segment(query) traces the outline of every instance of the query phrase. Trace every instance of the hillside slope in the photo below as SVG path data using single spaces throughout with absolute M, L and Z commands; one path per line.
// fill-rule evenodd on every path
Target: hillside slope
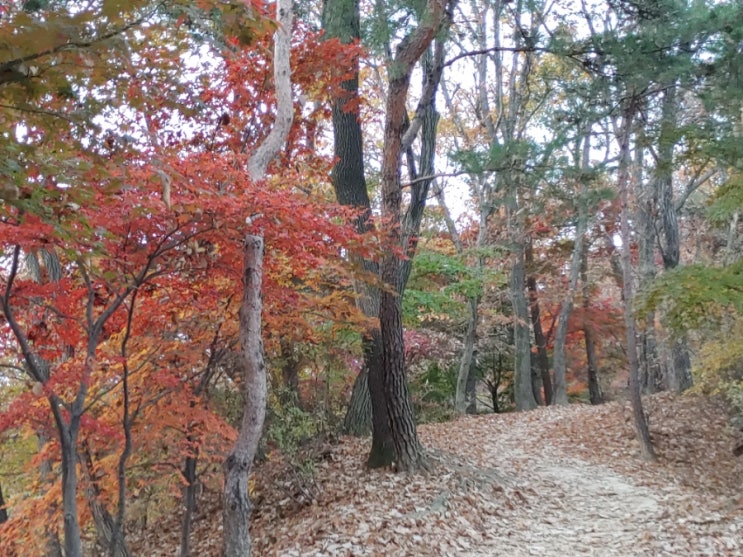
M 257 472 L 257 504 L 253 527 L 255 555 L 308 556 L 318 555 L 545 556 L 646 556 L 743 555 L 743 459 L 731 455 L 737 438 L 719 404 L 700 397 L 663 395 L 646 399 L 653 438 L 661 458 L 655 465 L 639 460 L 627 404 L 613 403 L 598 407 L 582 405 L 544 408 L 529 413 L 482 416 L 420 427 L 421 438 L 431 455 L 432 471 L 412 476 L 363 469 L 367 441 L 347 438 L 325 449 L 318 463 L 314 501 L 300 506 L 296 483 L 283 475 L 278 464 L 268 463 Z M 195 556 L 219 555 L 220 513 L 217 502 L 194 527 Z M 176 555 L 179 528 L 174 516 L 171 529 L 136 536 L 136 555 Z

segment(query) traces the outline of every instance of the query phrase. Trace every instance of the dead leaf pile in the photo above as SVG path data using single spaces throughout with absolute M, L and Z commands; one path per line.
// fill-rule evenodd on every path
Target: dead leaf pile
M 656 464 L 640 461 L 628 404 L 615 402 L 598 407 L 583 405 L 543 408 L 527 413 L 462 418 L 454 422 L 421 426 L 420 436 L 430 455 L 431 471 L 413 475 L 365 470 L 364 463 L 369 441 L 348 438 L 324 448 L 316 466 L 314 499 L 303 503 L 291 495 L 291 482 L 282 463 L 268 462 L 257 469 L 256 507 L 252 527 L 254 555 L 309 556 L 401 555 L 462 556 L 646 556 L 743 555 L 743 459 L 732 455 L 737 438 L 720 403 L 702 397 L 662 394 L 645 399 L 653 438 L 660 457 Z M 176 556 L 180 537 L 178 516 L 132 538 L 133 555 Z M 201 518 L 194 524 L 193 556 L 218 556 L 221 537 L 221 512 L 218 499 L 202 502 Z

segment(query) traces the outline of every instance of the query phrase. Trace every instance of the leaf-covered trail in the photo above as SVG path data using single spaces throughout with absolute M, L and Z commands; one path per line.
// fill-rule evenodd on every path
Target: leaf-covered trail
M 617 402 L 599 407 L 547 408 L 528 413 L 465 418 L 452 423 L 427 425 L 419 429 L 433 464 L 431 472 L 413 475 L 365 470 L 363 464 L 369 441 L 346 438 L 323 452 L 324 458 L 317 463 L 317 493 L 312 504 L 297 505 L 298 487 L 276 464 L 262 466 L 257 478 L 257 506 L 252 528 L 256 556 L 743 556 L 743 459 L 730 454 L 736 438 L 717 404 L 697 397 L 673 397 L 667 394 L 648 399 L 651 431 L 661 458 L 658 464 L 642 463 L 629 420 L 629 408 Z M 195 525 L 196 555 L 219 555 L 219 511 Z M 140 547 L 138 554 L 173 555 L 178 529 L 161 537 L 157 547 Z M 166 535 L 174 543 L 165 552 Z
M 741 504 L 743 463 L 730 454 L 734 438 L 718 408 L 706 400 L 663 395 L 650 401 L 654 438 L 662 459 L 657 465 L 640 462 L 626 405 L 613 404 L 597 408 L 582 406 L 542 409 L 534 413 L 482 418 L 478 427 L 471 430 L 466 420 L 455 423 L 463 442 L 455 450 L 483 466 L 489 464 L 507 478 L 505 495 L 524 494 L 524 501 L 487 521 L 487 528 L 495 531 L 494 537 L 458 554 L 463 555 L 618 556 L 743 555 L 743 508 Z

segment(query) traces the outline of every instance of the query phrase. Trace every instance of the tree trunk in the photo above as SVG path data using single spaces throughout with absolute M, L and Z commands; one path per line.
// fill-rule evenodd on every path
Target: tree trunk
M 476 368 L 478 311 L 480 298 L 476 295 L 468 300 L 469 310 L 463 342 L 464 346 L 458 371 L 455 395 L 455 408 L 461 413 L 475 414 L 477 410 L 477 398 L 476 394 L 477 380 L 475 373 Z M 437 201 L 443 212 L 448 231 L 457 251 L 460 255 L 464 253 L 464 245 L 455 224 L 445 200 L 443 189 L 435 185 L 434 190 Z M 479 252 L 487 242 L 488 219 L 491 212 L 481 202 L 478 232 L 475 245 L 475 249 Z M 485 265 L 485 257 L 478 253 L 476 263 L 477 276 L 482 280 L 482 272 Z M 481 182 L 481 178 L 475 177 L 474 182 Z M 482 187 L 476 187 L 478 192 L 482 191 Z
M 280 347 L 282 364 L 281 369 L 283 382 L 283 386 L 286 390 L 282 402 L 295 404 L 301 408 L 302 406 L 299 391 L 299 361 L 295 352 L 295 348 L 293 343 L 285 338 L 280 339 Z
M 658 238 L 665 271 L 678 267 L 680 263 L 680 239 L 677 214 L 678 210 L 674 201 L 673 188 L 673 156 L 674 148 L 678 141 L 677 124 L 678 103 L 675 83 L 666 89 L 663 96 L 661 129 L 658 148 L 658 162 L 656 173 L 657 194 L 661 219 L 661 232 Z M 680 392 L 690 388 L 693 383 L 690 358 L 685 337 L 671 341 L 670 351 L 671 357 L 666 367 L 663 388 Z
M 77 501 L 77 465 L 78 461 L 76 448 L 79 428 L 79 421 L 75 424 L 65 424 L 60 430 L 60 443 L 62 466 L 62 487 L 65 557 L 83 557 L 81 532 L 79 521 Z
M 475 348 L 472 359 L 470 369 L 468 375 L 466 389 L 466 399 L 467 403 L 466 412 L 467 414 L 474 415 L 478 413 L 477 398 L 478 372 L 477 357 L 477 349 Z
M 514 343 L 515 347 L 514 360 L 514 390 L 516 411 L 530 410 L 536 408 L 537 404 L 532 390 L 531 369 L 531 346 L 530 342 L 531 334 L 529 324 L 529 309 L 525 294 L 525 250 L 523 242 L 519 242 L 515 250 L 510 278 L 510 290 L 513 313 Z
M 376 328 L 371 331 L 371 337 L 364 340 L 365 359 L 370 365 L 367 376 L 373 433 L 371 449 L 367 461 L 367 467 L 374 468 L 389 466 L 394 460 L 394 448 L 392 432 L 392 423 L 387 403 L 387 394 L 385 389 L 383 351 L 384 343 L 381 330 Z
M 7 512 L 6 505 L 3 494 L 1 483 L 0 486 L 0 525 L 8 520 L 8 516 Z
M 656 230 L 655 213 L 657 205 L 657 193 L 656 188 L 652 183 L 648 183 L 643 179 L 644 153 L 643 147 L 639 144 L 636 148 L 635 159 L 634 191 L 636 202 L 635 214 L 639 265 L 639 287 L 642 291 L 653 282 L 656 276 L 655 255 L 655 249 L 657 237 Z M 654 313 L 648 313 L 645 320 L 645 326 L 638 331 L 639 350 L 638 358 L 641 392 L 646 393 L 654 393 L 662 390 L 662 367 L 656 337 Z
M 655 452 L 651 441 L 647 422 L 642 403 L 636 340 L 636 330 L 632 306 L 633 296 L 631 257 L 631 244 L 629 196 L 630 179 L 629 174 L 630 155 L 629 150 L 630 132 L 634 115 L 632 105 L 625 112 L 622 132 L 620 139 L 620 163 L 618 176 L 621 204 L 621 229 L 622 247 L 621 254 L 623 278 L 623 311 L 625 324 L 627 351 L 629 370 L 629 392 L 632 405 L 635 427 L 642 457 L 648 460 L 656 460 Z M 630 99 L 630 103 L 634 103 L 636 99 Z
M 418 440 L 415 422 L 408 390 L 405 369 L 402 317 L 400 298 L 391 292 L 383 292 L 381 298 L 380 315 L 382 342 L 382 353 L 383 371 L 382 382 L 392 436 L 394 455 L 393 466 L 399 470 L 412 471 L 418 469 L 423 463 L 423 454 Z M 384 272 L 386 266 L 383 265 L 383 281 L 394 277 L 391 272 Z
M 181 526 L 181 541 L 179 557 L 191 557 L 190 546 L 190 536 L 192 524 L 192 517 L 196 510 L 196 498 L 198 485 L 197 474 L 197 467 L 198 457 L 194 455 L 186 458 L 182 472 L 183 478 L 186 483 L 186 485 L 183 491 L 184 509 Z
M 406 381 L 405 369 L 401 298 L 396 287 L 400 284 L 403 271 L 402 261 L 396 251 L 399 247 L 407 252 L 407 245 L 402 245 L 401 215 L 402 196 L 400 172 L 403 149 L 403 137 L 407 124 L 406 101 L 412 72 L 415 65 L 431 43 L 446 19 L 446 0 L 428 0 L 419 26 L 399 43 L 393 60 L 388 65 L 389 84 L 385 117 L 381 180 L 382 192 L 382 219 L 385 224 L 384 244 L 387 248 L 380 265 L 381 281 L 389 287 L 381 292 L 379 313 L 382 342 L 382 382 L 394 450 L 394 464 L 398 470 L 412 471 L 424 465 L 423 455 L 418 439 Z M 372 375 L 368 379 L 372 390 L 377 378 Z
M 368 384 L 368 373 L 365 367 L 355 378 L 349 403 L 346 412 L 342 428 L 344 433 L 350 435 L 360 437 L 372 434 L 372 414 L 371 401 Z M 365 366 L 369 363 L 364 361 Z
M 186 442 L 186 455 L 183 468 L 181 472 L 185 486 L 183 490 L 184 509 L 181 524 L 181 547 L 179 557 L 190 557 L 190 537 L 193 516 L 197 509 L 197 495 L 201 485 L 198 472 L 199 450 L 199 435 L 196 430 L 195 424 L 189 423 L 187 427 L 185 438 Z M 217 367 L 223 362 L 228 350 L 219 346 L 220 333 L 221 327 L 218 327 L 211 344 L 209 358 L 198 382 L 192 392 L 193 397 L 189 402 L 189 407 L 193 409 L 197 404 L 197 400 L 207 389 Z
M 261 295 L 263 254 L 263 239 L 258 236 L 246 236 L 244 245 L 243 296 L 240 311 L 240 340 L 244 366 L 243 392 L 244 398 L 244 411 L 237 439 L 224 465 L 225 483 L 224 487 L 223 540 L 223 557 L 242 557 L 251 555 L 251 545 L 249 533 L 250 506 L 248 481 L 250 470 L 261 438 L 266 409 L 267 391 L 267 382 L 262 339 L 262 299 Z
M 577 217 L 576 232 L 571 259 L 568 281 L 568 290 L 560 308 L 555 336 L 554 352 L 555 404 L 568 404 L 566 378 L 567 372 L 566 347 L 569 319 L 572 312 L 578 281 L 582 267 L 582 261 L 584 253 L 583 246 L 588 225 L 589 179 L 591 145 L 590 140 L 590 133 L 584 132 L 582 139 L 576 140 L 575 161 L 577 170 L 581 171 L 579 194 L 576 199 L 577 207 Z
M 584 243 L 581 261 L 581 273 L 583 318 L 582 328 L 584 335 L 587 363 L 587 379 L 589 390 L 589 399 L 592 405 L 602 404 L 604 402 L 599 380 L 598 375 L 598 360 L 596 352 L 596 340 L 590 323 L 587 317 L 590 309 L 590 290 L 588 280 L 588 245 Z
M 552 404 L 554 398 L 553 389 L 550 372 L 549 358 L 547 348 L 547 339 L 542 328 L 541 317 L 541 313 L 538 296 L 536 278 L 532 275 L 527 277 L 527 287 L 529 294 L 530 313 L 536 349 L 536 358 L 535 363 L 541 378 L 542 386 L 544 394 L 544 404 L 548 405 Z
M 527 245 L 525 254 L 526 260 L 526 266 L 529 273 L 527 277 L 527 288 L 529 295 L 530 316 L 533 330 L 536 349 L 536 357 L 535 364 L 540 375 L 544 394 L 544 404 L 549 405 L 553 403 L 554 397 L 552 381 L 551 382 L 549 359 L 547 348 L 547 340 L 542 327 L 539 301 L 537 283 L 533 268 L 534 264 L 533 253 L 531 242 Z
M 477 337 L 478 307 L 479 302 L 477 298 L 470 298 L 469 303 L 469 313 L 467 323 L 467 327 L 464 339 L 464 346 L 457 377 L 455 400 L 455 407 L 457 411 L 462 414 L 467 412 L 467 392 L 468 380 L 471 372 Z
M 333 100 L 332 112 L 335 164 L 330 174 L 337 200 L 341 204 L 364 210 L 355 223 L 360 234 L 370 231 L 371 205 L 367 190 L 363 153 L 362 129 L 357 110 L 349 110 L 348 106 L 354 106 L 359 99 L 359 61 L 355 59 L 351 78 L 342 83 L 342 94 Z M 382 465 L 392 459 L 392 440 L 380 381 L 382 360 L 381 332 L 374 326 L 370 331 L 365 332 L 363 343 L 364 365 L 355 381 L 344 421 L 344 432 L 354 435 L 365 435 L 372 431 L 372 449 L 369 460 L 369 465 Z M 326 0 L 323 6 L 323 26 L 327 39 L 336 38 L 345 44 L 360 40 L 359 0 Z M 359 304 L 366 317 L 377 319 L 379 314 L 379 289 L 357 280 L 356 288 L 360 293 Z M 361 263 L 365 271 L 378 276 L 379 270 L 377 262 L 364 260 Z M 373 383 L 376 404 L 372 404 L 370 387 Z
M 116 526 L 114 518 L 101 501 L 102 492 L 99 482 L 100 478 L 95 475 L 95 465 L 88 441 L 83 439 L 81 455 L 81 469 L 85 483 L 85 494 L 94 524 L 96 535 L 96 542 L 102 553 L 109 554 L 113 546 L 115 557 L 128 557 L 130 554 L 122 538 L 118 538 L 114 542 L 114 534 Z
M 265 418 L 267 395 L 267 382 L 262 339 L 262 278 L 264 245 L 262 236 L 246 235 L 243 248 L 243 291 L 239 318 L 240 322 L 239 333 L 244 370 L 244 407 L 242 420 L 235 444 L 224 464 L 225 479 L 223 509 L 223 557 L 248 557 L 251 553 L 251 543 L 249 533 L 250 504 L 248 482 L 250 469 L 258 447 Z M 267 167 L 280 151 L 291 129 L 294 112 L 292 93 L 290 55 L 293 18 L 293 0 L 278 0 L 276 9 L 278 24 L 274 37 L 273 74 L 277 106 L 274 123 L 267 137 L 255 150 L 248 160 L 247 168 L 250 179 L 255 182 L 265 179 Z

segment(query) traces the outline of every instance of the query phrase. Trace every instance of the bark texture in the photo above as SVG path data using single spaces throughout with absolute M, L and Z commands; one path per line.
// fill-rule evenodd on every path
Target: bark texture
M 240 338 L 244 376 L 244 407 L 243 416 L 235 445 L 223 464 L 225 477 L 223 511 L 223 557 L 245 557 L 251 555 L 251 545 L 249 533 L 250 504 L 248 484 L 248 475 L 259 444 L 266 412 L 267 382 L 262 339 L 262 294 L 263 239 L 261 235 L 246 235 L 243 248 L 243 293 L 240 311 Z M 290 60 L 291 32 L 293 20 L 293 0 L 277 0 L 278 27 L 274 35 L 273 75 L 277 102 L 277 115 L 270 133 L 250 157 L 247 167 L 251 179 L 255 181 L 263 180 L 270 162 L 276 157 L 286 140 L 293 121 L 293 109 Z
M 388 67 L 389 85 L 386 106 L 382 168 L 382 216 L 386 229 L 385 240 L 388 246 L 380 266 L 381 280 L 389 287 L 381 292 L 379 313 L 382 342 L 382 380 L 394 451 L 394 464 L 397 469 L 412 471 L 424 465 L 423 455 L 418 439 L 406 381 L 405 368 L 401 300 L 397 287 L 401 283 L 404 269 L 400 257 L 395 251 L 400 246 L 407 251 L 407 246 L 403 244 L 401 215 L 402 197 L 400 172 L 403 152 L 403 136 L 408 125 L 406 103 L 411 74 L 414 66 L 432 42 L 447 17 L 445 0 L 428 0 L 418 27 L 401 41 Z M 370 377 L 370 388 L 375 378 Z
M 531 333 L 529 325 L 529 309 L 525 293 L 525 253 L 523 241 L 517 243 L 512 258 L 512 268 L 510 278 L 510 291 L 514 320 L 514 391 L 516 410 L 520 411 L 534 409 L 537 405 L 532 388 L 531 349 Z
M 584 243 L 581 261 L 581 272 L 582 300 L 584 320 L 582 326 L 583 331 L 587 362 L 587 380 L 589 391 L 589 399 L 592 405 L 597 405 L 604 402 L 598 374 L 598 357 L 596 351 L 596 339 L 591 325 L 587 317 L 589 315 L 591 291 L 588 279 L 588 246 Z
M 663 262 L 664 270 L 668 271 L 679 266 L 681 262 L 680 239 L 678 221 L 678 208 L 674 200 L 673 179 L 673 160 L 674 148 L 678 141 L 677 118 L 679 103 L 677 96 L 677 86 L 674 84 L 666 89 L 663 96 L 661 131 L 658 148 L 658 162 L 656 173 L 657 194 L 661 224 L 659 238 L 659 245 Z M 693 378 L 691 372 L 691 362 L 687 346 L 686 339 L 682 337 L 668 341 L 670 345 L 670 357 L 664 374 L 663 387 L 668 390 L 683 391 L 693 386 Z
M 362 130 L 357 111 L 347 109 L 357 103 L 359 95 L 359 60 L 355 60 L 351 78 L 342 83 L 342 94 L 333 100 L 332 112 L 335 164 L 330 175 L 337 200 L 341 204 L 358 208 L 362 211 L 355 223 L 358 231 L 364 233 L 370 230 L 371 205 L 367 190 L 363 152 Z M 378 327 L 373 327 L 364 334 L 363 345 L 364 362 L 362 370 L 356 378 L 344 422 L 344 432 L 354 435 L 373 435 L 373 454 L 386 455 L 382 461 L 391 459 L 391 435 L 381 385 L 378 380 L 381 376 L 381 334 Z M 325 0 L 323 7 L 323 26 L 326 38 L 336 38 L 346 44 L 360 39 L 360 17 L 358 0 Z M 356 287 L 359 297 L 359 305 L 365 315 L 376 320 L 379 313 L 379 288 L 357 280 Z M 377 262 L 362 259 L 361 266 L 368 273 L 378 276 L 379 270 Z M 370 388 L 370 374 L 374 387 L 372 395 Z M 371 396 L 375 396 L 376 403 L 372 404 Z
M 541 379 L 544 396 L 543 400 L 545 405 L 552 404 L 554 397 L 552 384 L 547 346 L 547 338 L 543 330 L 541 320 L 541 311 L 539 303 L 537 284 L 535 276 L 531 274 L 527 276 L 527 288 L 529 295 L 529 301 L 531 321 L 534 334 L 534 338 L 536 350 L 535 360 L 532 364 L 536 367 Z M 533 260 L 531 247 L 527 247 L 527 266 L 531 267 Z
M 240 310 L 240 338 L 244 367 L 243 387 L 244 401 L 244 412 L 236 442 L 224 464 L 225 475 L 223 521 L 223 557 L 242 557 L 251 555 L 251 545 L 249 533 L 250 504 L 248 483 L 249 473 L 260 441 L 266 411 L 267 383 L 262 340 L 262 293 L 263 237 L 247 235 L 244 244 L 243 295 Z
M 650 460 L 656 459 L 641 398 L 640 374 L 636 338 L 636 329 L 632 306 L 633 292 L 631 257 L 630 208 L 629 204 L 630 176 L 629 172 L 630 158 L 630 131 L 634 117 L 633 104 L 624 113 L 620 143 L 620 163 L 618 177 L 621 205 L 621 226 L 622 248 L 621 255 L 623 279 L 623 311 L 626 333 L 626 341 L 629 372 L 629 394 L 632 405 L 635 428 L 643 458 Z

